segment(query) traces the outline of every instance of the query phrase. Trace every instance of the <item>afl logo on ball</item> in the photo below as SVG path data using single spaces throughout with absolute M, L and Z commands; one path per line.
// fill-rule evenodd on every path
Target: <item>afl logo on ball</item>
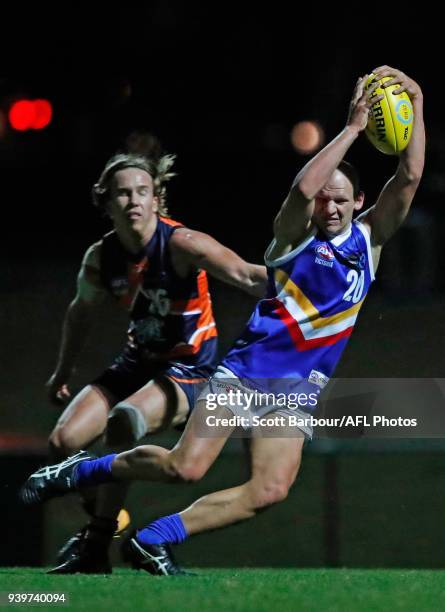
M 316 253 L 315 262 L 321 265 L 327 266 L 328 267 L 332 267 L 334 262 L 335 257 L 333 252 L 331 248 L 326 244 L 321 244 L 316 249 Z
M 412 106 L 410 102 L 406 100 L 400 100 L 397 104 L 395 109 L 396 115 L 399 121 L 405 125 L 412 123 L 413 119 L 413 111 Z

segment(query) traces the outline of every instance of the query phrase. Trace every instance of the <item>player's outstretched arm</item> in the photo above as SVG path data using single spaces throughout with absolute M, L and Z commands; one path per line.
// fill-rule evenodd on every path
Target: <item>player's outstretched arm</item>
M 387 76 L 393 77 L 384 83 L 382 87 L 398 84 L 400 86 L 392 92 L 396 95 L 406 90 L 413 104 L 414 123 L 411 139 L 406 149 L 400 154 L 399 163 L 395 174 L 384 187 L 375 205 L 361 217 L 370 227 L 372 245 L 379 247 L 389 239 L 402 223 L 408 213 L 423 172 L 425 153 L 425 133 L 423 117 L 423 95 L 420 87 L 416 82 L 399 70 L 386 66 L 382 66 L 372 71 L 380 78 Z
M 274 232 L 277 243 L 277 251 L 282 251 L 290 245 L 294 245 L 301 241 L 311 228 L 311 220 L 314 208 L 314 197 L 326 183 L 343 158 L 346 153 L 361 131 L 365 129 L 371 104 L 384 98 L 378 95 L 371 103 L 371 98 L 378 84 L 374 84 L 368 91 L 364 90 L 368 75 L 359 78 L 356 84 L 350 104 L 348 119 L 345 127 L 337 136 L 303 167 L 294 180 L 291 189 L 274 222 Z
M 100 281 L 98 267 L 98 245 L 93 245 L 86 253 L 78 277 L 77 292 L 75 297 L 68 307 L 65 316 L 62 331 L 62 335 L 57 364 L 54 372 L 46 384 L 50 400 L 54 403 L 65 403 L 70 397 L 68 382 L 73 372 L 76 361 L 85 343 L 95 317 L 97 307 L 107 294 Z
M 235 286 L 257 297 L 264 297 L 267 280 L 267 274 L 264 266 L 248 263 L 231 250 L 224 246 L 207 234 L 185 228 L 181 228 L 176 231 L 171 238 L 170 243 L 174 260 L 180 260 L 190 265 L 203 269 L 216 278 L 222 281 Z

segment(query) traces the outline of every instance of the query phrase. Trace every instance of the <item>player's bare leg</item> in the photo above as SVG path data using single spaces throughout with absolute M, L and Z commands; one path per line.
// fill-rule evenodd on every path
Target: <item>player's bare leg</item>
M 294 428 L 289 431 L 289 437 L 271 438 L 272 437 L 254 438 L 251 445 L 252 477 L 242 485 L 204 496 L 182 512 L 161 518 L 134 534 L 127 542 L 126 555 L 134 568 L 143 569 L 155 575 L 173 575 L 183 572 L 176 563 L 169 545 L 182 542 L 187 536 L 209 530 L 223 527 L 253 517 L 257 512 L 285 499 L 289 489 L 296 477 L 300 466 L 304 435 Z M 283 427 L 277 434 L 283 436 Z M 269 430 L 268 435 L 275 433 Z
M 116 512 L 120 507 L 127 488 L 127 481 L 138 479 L 160 481 L 189 481 L 201 478 L 218 455 L 231 431 L 226 429 L 221 437 L 203 438 L 202 422 L 206 411 L 203 403 L 198 404 L 178 444 L 170 451 L 160 447 L 148 445 L 139 447 L 116 456 L 113 461 L 113 476 L 122 482 L 107 486 L 107 490 L 102 500 L 103 504 L 82 538 L 81 547 L 66 562 L 54 569 L 52 573 L 106 573 L 111 571 L 109 564 L 107 551 L 115 525 Z M 159 385 L 155 384 L 148 387 L 145 399 L 150 395 L 158 401 L 159 415 L 166 398 Z M 215 414 L 227 418 L 231 413 L 225 408 L 220 408 Z M 120 416 L 125 415 L 125 411 L 121 411 Z M 119 474 L 114 474 L 115 466 Z M 181 399 L 186 400 L 185 395 Z M 110 459 L 115 455 L 109 455 Z
M 109 412 L 113 401 L 95 386 L 88 385 L 77 394 L 65 409 L 59 419 L 49 438 L 50 449 L 54 457 L 59 460 L 65 458 L 83 448 L 87 447 L 96 439 L 102 435 L 106 427 Z
M 149 431 L 158 431 L 169 424 L 177 411 L 186 419 L 188 404 L 185 394 L 179 389 L 184 398 L 178 393 L 172 383 L 157 384 L 152 381 L 130 397 L 118 403 L 111 409 L 107 422 L 106 435 L 106 452 L 113 453 L 132 448 Z M 59 565 L 51 572 L 60 574 L 83 573 L 109 573 L 111 569 L 108 557 L 108 551 L 111 540 L 118 527 L 118 515 L 124 504 L 128 489 L 128 483 L 105 484 L 92 491 L 97 494 L 93 518 L 86 527 L 69 541 L 58 557 Z
M 186 420 L 189 408 L 187 397 L 182 389 L 175 383 L 166 378 L 156 381 L 151 381 L 137 392 L 116 406 L 111 412 L 108 421 L 106 436 L 106 442 L 109 452 L 119 452 L 133 448 L 140 438 L 146 434 L 155 433 L 166 429 L 171 425 L 181 424 Z M 96 509 L 97 516 L 116 520 L 117 514 L 122 507 L 128 490 L 128 483 L 113 483 L 99 487 Z
M 173 449 L 169 450 L 158 446 L 150 445 L 139 446 L 132 450 L 116 455 L 112 465 L 112 473 L 115 478 L 122 481 L 141 480 L 157 482 L 190 482 L 198 480 L 205 474 L 217 457 L 234 428 L 212 428 L 212 436 L 206 435 L 203 427 L 208 411 L 205 405 L 205 401 L 200 401 L 194 409 L 181 437 Z M 211 413 L 218 418 L 228 418 L 233 415 L 226 407 L 219 407 Z
M 89 385 L 84 388 L 72 399 L 59 418 L 49 438 L 50 453 L 55 460 L 59 461 L 89 446 L 102 435 L 106 427 L 108 417 L 111 407 L 115 402 L 114 398 L 101 390 L 97 387 Z M 86 489 L 81 494 L 85 507 L 91 515 L 94 511 L 96 491 Z
M 253 438 L 251 445 L 252 473 L 251 479 L 242 485 L 207 495 L 198 500 L 188 508 L 179 514 L 189 535 L 212 529 L 218 528 L 251 518 L 261 509 L 283 500 L 286 496 L 297 475 L 300 465 L 304 436 L 287 438 Z

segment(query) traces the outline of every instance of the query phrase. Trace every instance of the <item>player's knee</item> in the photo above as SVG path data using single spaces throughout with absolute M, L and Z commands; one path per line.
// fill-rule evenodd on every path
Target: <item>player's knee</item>
M 254 508 L 259 509 L 265 508 L 269 506 L 283 501 L 287 498 L 289 490 L 289 486 L 287 482 L 277 479 L 278 480 L 265 481 L 257 483 L 251 487 L 251 496 Z
M 207 463 L 201 459 L 194 457 L 189 457 L 178 454 L 174 451 L 170 451 L 168 459 L 168 464 L 172 474 L 174 474 L 175 479 L 181 482 L 188 483 L 199 481 L 206 473 L 208 469 Z
M 106 434 L 106 442 L 108 446 L 116 447 L 117 446 L 131 446 L 138 442 L 146 433 L 146 425 L 145 420 L 141 412 L 134 406 L 125 402 L 120 402 L 112 409 L 108 418 Z
M 62 459 L 79 450 L 78 442 L 75 437 L 70 431 L 70 430 L 62 426 L 63 427 L 56 427 L 51 434 L 48 440 L 51 455 L 56 459 Z

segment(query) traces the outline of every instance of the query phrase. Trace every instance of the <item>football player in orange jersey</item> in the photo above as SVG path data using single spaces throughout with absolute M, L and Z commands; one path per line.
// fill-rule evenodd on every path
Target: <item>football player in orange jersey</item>
M 86 251 L 79 274 L 77 294 L 69 306 L 65 318 L 57 367 L 47 384 L 52 401 L 71 400 L 58 421 L 49 439 L 52 455 L 60 460 L 89 445 L 107 430 L 107 446 L 114 449 L 130 449 L 143 437 L 173 425 L 184 423 L 194 403 L 196 388 L 207 380 L 217 364 L 217 334 L 205 272 L 259 297 L 264 293 L 266 277 L 265 267 L 248 263 L 208 235 L 185 227 L 168 217 L 165 186 L 170 177 L 174 157 L 166 155 L 157 160 L 130 154 L 121 154 L 110 159 L 93 191 L 93 200 L 112 220 L 115 229 Z M 127 343 L 122 352 L 106 370 L 71 399 L 68 383 L 89 330 L 96 320 L 98 308 L 103 302 L 126 309 L 131 317 Z M 69 541 L 59 554 L 59 562 L 69 562 L 64 571 L 109 571 L 105 548 L 116 528 L 116 515 L 125 497 L 125 486 L 110 486 L 84 504 L 93 518 L 88 527 Z M 89 540 L 87 555 L 78 555 L 79 547 Z

